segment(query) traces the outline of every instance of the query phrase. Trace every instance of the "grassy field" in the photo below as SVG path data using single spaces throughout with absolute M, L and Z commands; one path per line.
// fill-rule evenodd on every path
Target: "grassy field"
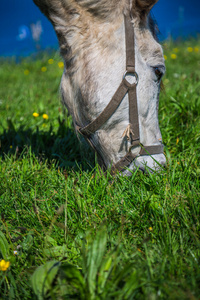
M 95 172 L 95 164 L 90 164 L 81 157 L 79 143 L 73 130 L 71 117 L 64 113 L 59 100 L 59 84 L 63 66 L 58 53 L 44 53 L 39 56 L 16 61 L 1 59 L 0 64 L 0 258 L 0 299 L 149 299 L 199 299 L 200 293 L 200 113 L 200 40 L 192 40 L 184 42 L 164 44 L 167 72 L 163 80 L 165 87 L 161 94 L 159 115 L 160 123 L 167 159 L 167 168 L 162 174 L 144 175 L 138 171 L 128 178 L 115 178 L 110 181 L 110 176 L 104 177 Z

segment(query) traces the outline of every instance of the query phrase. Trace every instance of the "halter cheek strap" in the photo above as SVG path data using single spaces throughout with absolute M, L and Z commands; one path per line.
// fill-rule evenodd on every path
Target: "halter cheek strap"
M 129 105 L 129 126 L 125 131 L 123 136 L 127 136 L 131 141 L 131 145 L 127 154 L 120 160 L 116 164 L 112 165 L 111 171 L 114 175 L 118 170 L 119 172 L 125 169 L 134 161 L 136 157 L 144 155 L 150 155 L 159 154 L 163 153 L 163 145 L 161 144 L 158 145 L 144 146 L 140 143 L 139 122 L 137 100 L 136 87 L 139 80 L 138 76 L 135 70 L 135 46 L 134 29 L 131 20 L 130 16 L 124 15 L 125 28 L 126 50 L 126 70 L 123 76 L 122 81 L 117 90 L 108 104 L 98 117 L 86 126 L 81 128 L 77 125 L 76 127 L 78 132 L 85 138 L 96 152 L 98 152 L 91 139 L 91 135 L 95 133 L 100 127 L 108 121 L 108 120 L 115 112 L 127 93 L 128 93 Z M 140 147 L 139 154 L 136 155 L 131 152 L 131 148 Z M 134 77 L 135 80 L 134 83 L 130 83 L 127 79 L 128 76 Z

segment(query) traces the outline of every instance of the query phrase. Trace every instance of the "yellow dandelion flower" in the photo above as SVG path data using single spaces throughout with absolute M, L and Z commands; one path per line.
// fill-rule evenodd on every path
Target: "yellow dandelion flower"
M 151 227 L 149 227 L 149 230 L 152 231 L 154 229 Z
M 25 70 L 24 71 L 24 75 L 27 75 L 31 72 L 27 69 Z
M 192 51 L 193 53 L 193 48 L 191 47 L 189 47 L 188 46 L 187 51 L 191 53 Z
M 177 55 L 173 53 L 172 52 L 171 57 L 172 59 L 176 59 L 177 57 Z
M 32 115 L 34 116 L 32 117 L 36 117 L 35 118 L 39 116 L 40 115 L 36 112 L 35 111 Z
M 47 71 L 47 67 L 43 66 L 41 69 L 42 72 L 46 72 Z
M 54 63 L 54 59 L 49 59 L 48 62 L 48 64 L 53 64 Z
M 4 259 L 0 261 L 0 269 L 1 271 L 5 271 L 9 268 L 10 264 L 9 260 L 7 263 Z
M 173 52 L 178 53 L 179 51 L 179 49 L 178 48 L 174 48 L 173 51 Z
M 62 62 L 58 62 L 58 67 L 62 69 L 63 67 L 64 69 L 64 63 Z
M 14 146 L 10 145 L 10 149 L 14 148 L 12 147 Z
M 164 59 L 167 60 L 167 56 L 165 55 L 164 54 Z
M 179 138 L 177 138 L 176 142 L 176 146 L 179 142 Z
M 199 48 L 197 47 L 195 47 L 194 50 L 197 54 L 199 52 Z
M 43 114 L 43 119 L 47 119 L 46 120 L 49 118 L 47 114 Z

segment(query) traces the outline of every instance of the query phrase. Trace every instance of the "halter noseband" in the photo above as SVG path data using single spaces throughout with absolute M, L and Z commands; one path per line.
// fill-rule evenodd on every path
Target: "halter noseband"
M 148 155 L 159 154 L 163 153 L 163 144 L 158 145 L 144 146 L 140 143 L 139 122 L 137 100 L 136 87 L 139 80 L 138 75 L 135 70 L 135 48 L 134 29 L 132 24 L 130 15 L 124 15 L 125 28 L 126 50 L 126 70 L 123 76 L 122 81 L 117 90 L 113 96 L 111 100 L 105 108 L 97 118 L 86 126 L 82 128 L 76 125 L 77 130 L 89 143 L 96 152 L 98 151 L 89 137 L 96 132 L 113 114 L 115 112 L 127 93 L 128 93 L 129 105 L 129 124 L 128 128 L 129 136 L 131 141 L 131 145 L 127 154 L 115 164 L 112 165 L 111 172 L 113 174 L 119 171 L 125 170 L 138 156 Z M 136 155 L 131 152 L 131 148 L 140 146 L 141 148 L 138 155 Z M 127 76 L 135 77 L 135 82 L 131 83 L 127 80 Z

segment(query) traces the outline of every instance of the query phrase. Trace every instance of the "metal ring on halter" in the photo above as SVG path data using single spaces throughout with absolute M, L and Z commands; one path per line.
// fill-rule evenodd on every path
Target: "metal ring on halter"
M 139 78 L 138 74 L 136 73 L 138 72 L 125 71 L 124 75 L 123 76 L 123 80 L 126 84 L 128 87 L 132 87 L 138 84 Z M 126 78 L 127 76 L 131 76 L 135 77 L 135 81 L 134 83 L 130 83 Z
M 139 144 L 133 145 L 130 146 L 128 152 L 129 150 L 129 154 L 131 152 L 132 148 L 136 147 L 140 147 L 138 146 L 143 147 L 144 147 L 141 143 L 137 143 Z M 137 153 L 139 154 L 135 157 L 139 157 L 140 155 L 140 153 Z

